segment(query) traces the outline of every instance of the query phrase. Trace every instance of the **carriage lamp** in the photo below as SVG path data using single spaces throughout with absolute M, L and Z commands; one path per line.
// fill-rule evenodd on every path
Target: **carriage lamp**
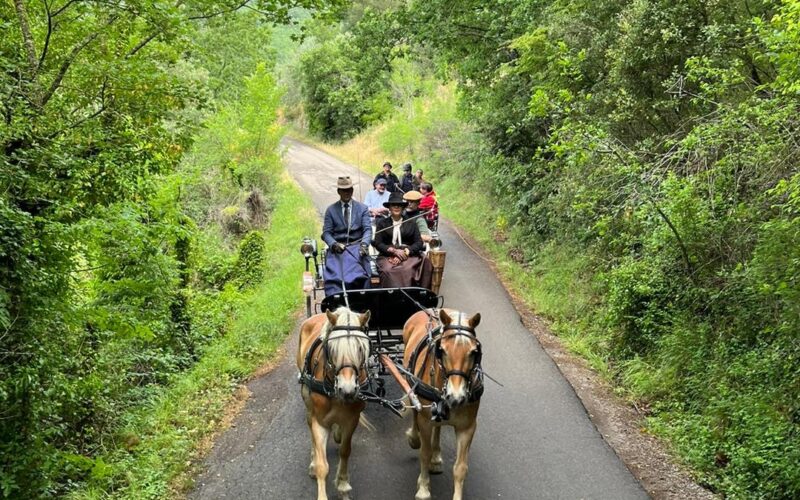
M 317 249 L 316 240 L 309 237 L 304 237 L 301 244 L 300 251 L 303 256 L 307 259 L 317 256 Z
M 430 248 L 433 250 L 438 249 L 442 247 L 442 241 L 437 231 L 432 231 L 431 234 L 431 238 L 432 238 L 429 243 Z

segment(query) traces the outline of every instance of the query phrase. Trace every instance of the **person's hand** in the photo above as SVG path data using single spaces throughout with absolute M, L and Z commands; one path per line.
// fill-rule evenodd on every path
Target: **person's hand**
M 404 249 L 394 249 L 393 254 L 400 262 L 404 261 L 408 259 L 408 256 Z
M 364 257 L 368 255 L 369 254 L 368 250 L 368 246 L 365 244 L 361 244 L 359 250 L 359 255 L 362 257 Z
M 340 254 L 344 252 L 346 248 L 344 244 L 339 242 L 336 242 L 331 248 L 331 250 L 335 253 Z
M 394 266 L 398 265 L 401 262 L 399 258 L 395 256 L 390 256 L 392 257 L 388 257 L 387 259 L 390 264 Z

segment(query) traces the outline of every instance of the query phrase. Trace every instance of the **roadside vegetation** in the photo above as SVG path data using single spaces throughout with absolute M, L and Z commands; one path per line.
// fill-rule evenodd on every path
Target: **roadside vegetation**
M 552 320 L 555 332 L 646 412 L 648 429 L 667 439 L 704 485 L 730 498 L 797 498 L 800 494 L 800 274 L 800 149 L 798 83 L 800 63 L 800 2 L 660 2 L 530 2 L 514 0 L 449 2 L 432 0 L 406 2 L 363 2 L 335 29 L 317 26 L 293 73 L 299 91 L 288 97 L 286 114 L 300 130 L 328 143 L 325 148 L 373 173 L 388 159 L 397 165 L 409 160 L 435 183 L 444 215 L 484 244 L 515 289 L 537 311 Z
M 5 2 L 0 7 L 0 153 L 0 498 L 163 498 L 178 495 L 184 485 L 175 478 L 190 467 L 202 440 L 212 434 L 240 382 L 267 361 L 293 327 L 302 296 L 298 284 L 301 262 L 294 257 L 297 240 L 316 231 L 316 213 L 283 170 L 277 146 L 284 130 L 276 123 L 282 91 L 275 81 L 271 23 L 289 23 L 288 8 L 299 5 L 327 14 L 339 3 L 312 0 L 251 2 L 245 10 L 240 2 L 192 2 Z

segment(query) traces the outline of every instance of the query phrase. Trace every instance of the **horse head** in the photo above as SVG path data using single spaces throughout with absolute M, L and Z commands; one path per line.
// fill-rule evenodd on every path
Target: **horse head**
M 473 381 L 477 378 L 482 356 L 481 345 L 477 338 L 475 330 L 481 319 L 480 312 L 468 317 L 465 313 L 454 311 L 447 312 L 444 308 L 439 315 L 442 331 L 435 354 L 443 369 L 445 378 L 443 390 L 443 394 L 445 401 L 450 408 L 458 407 L 468 401 Z
M 370 317 L 370 311 L 360 314 L 355 313 L 344 306 L 333 312 L 327 311 L 327 321 L 324 331 L 323 344 L 329 369 L 334 377 L 335 396 L 343 401 L 352 402 L 357 399 L 360 387 L 360 374 L 367 375 L 367 357 L 369 353 L 369 338 L 367 332 L 367 324 Z

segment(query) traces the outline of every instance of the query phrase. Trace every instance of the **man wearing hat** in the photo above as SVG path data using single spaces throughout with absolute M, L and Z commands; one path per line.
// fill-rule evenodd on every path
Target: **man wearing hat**
M 413 182 L 412 167 L 411 163 L 407 163 L 402 166 L 403 171 L 403 175 L 400 181 L 400 190 L 406 193 L 414 189 Z
M 409 203 L 404 212 L 404 216 L 408 218 L 412 218 L 416 221 L 422 240 L 426 243 L 431 241 L 432 237 L 431 231 L 428 227 L 426 222 L 419 209 L 419 205 L 422 195 L 418 191 L 412 190 L 407 192 L 403 195 L 403 199 Z
M 378 219 L 376 225 L 376 235 L 372 245 L 378 250 L 380 255 L 377 260 L 377 264 L 380 274 L 380 282 L 382 287 L 399 287 L 418 286 L 430 288 L 432 275 L 432 268 L 429 260 L 422 255 L 424 247 L 417 224 L 403 216 L 403 209 L 409 205 L 401 193 L 392 193 L 388 201 L 384 204 L 389 210 L 389 217 Z
M 388 214 L 388 209 L 382 205 L 389 199 L 389 193 L 386 189 L 386 180 L 382 178 L 378 178 L 374 183 L 374 189 L 368 192 L 365 197 L 364 202 L 373 218 L 377 216 L 384 216 Z
M 397 176 L 392 172 L 392 167 L 391 163 L 387 161 L 383 165 L 383 171 L 377 175 L 374 179 L 373 183 L 382 178 L 386 181 L 386 189 L 390 194 L 396 191 L 399 184 L 399 180 Z
M 328 246 L 323 276 L 325 280 L 325 296 L 342 291 L 343 286 L 349 289 L 363 289 L 369 286 L 369 274 L 368 247 L 372 237 L 369 211 L 367 206 L 353 199 L 353 184 L 349 176 L 338 177 L 336 187 L 340 200 L 329 206 L 325 213 L 323 225 L 322 239 Z

